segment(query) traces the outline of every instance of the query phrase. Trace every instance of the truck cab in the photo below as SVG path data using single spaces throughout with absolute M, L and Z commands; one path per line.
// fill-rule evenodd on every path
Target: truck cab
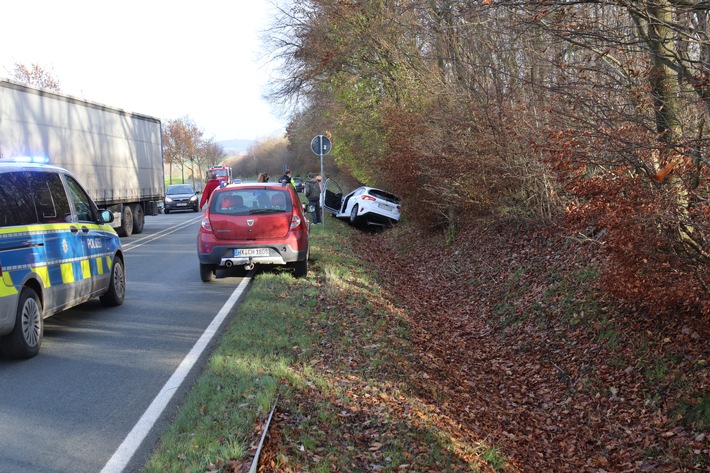
M 208 171 L 208 173 L 211 172 L 214 174 L 217 180 L 225 182 L 227 184 L 232 184 L 232 170 L 230 166 L 212 166 Z

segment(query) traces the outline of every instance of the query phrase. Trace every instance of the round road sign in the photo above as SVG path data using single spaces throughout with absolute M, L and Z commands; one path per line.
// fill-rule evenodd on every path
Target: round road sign
M 311 143 L 311 147 L 313 152 L 317 155 L 324 155 L 328 154 L 331 149 L 332 145 L 331 140 L 327 136 L 323 135 L 318 135 L 313 138 Z

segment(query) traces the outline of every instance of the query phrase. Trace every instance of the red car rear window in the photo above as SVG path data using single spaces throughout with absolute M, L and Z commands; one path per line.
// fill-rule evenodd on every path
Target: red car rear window
M 269 189 L 261 188 L 253 189 L 236 188 L 234 189 L 227 189 L 216 192 L 211 201 L 211 213 L 215 214 L 236 215 L 250 215 L 276 213 L 286 212 L 291 213 L 292 209 L 291 197 L 288 191 L 279 189 Z

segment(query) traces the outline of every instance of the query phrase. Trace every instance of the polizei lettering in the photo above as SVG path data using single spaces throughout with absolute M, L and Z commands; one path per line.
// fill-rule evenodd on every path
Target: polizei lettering
M 86 240 L 89 248 L 94 249 L 100 249 L 102 248 L 102 244 L 101 239 L 97 238 L 91 238 Z

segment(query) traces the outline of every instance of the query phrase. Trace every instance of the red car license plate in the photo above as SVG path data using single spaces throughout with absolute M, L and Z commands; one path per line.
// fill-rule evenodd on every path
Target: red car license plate
M 252 248 L 248 249 L 234 249 L 235 257 L 254 256 L 268 256 L 269 252 L 268 248 Z

